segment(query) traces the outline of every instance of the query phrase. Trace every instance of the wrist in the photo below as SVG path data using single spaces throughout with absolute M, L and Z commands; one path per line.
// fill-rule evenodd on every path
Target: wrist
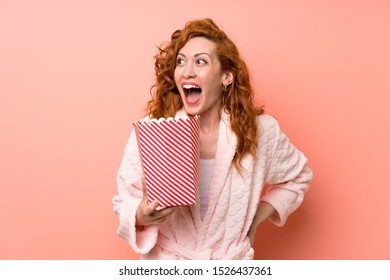
M 275 208 L 270 204 L 266 202 L 262 201 L 259 204 L 257 212 L 255 216 L 253 224 L 257 227 L 273 216 L 276 212 Z

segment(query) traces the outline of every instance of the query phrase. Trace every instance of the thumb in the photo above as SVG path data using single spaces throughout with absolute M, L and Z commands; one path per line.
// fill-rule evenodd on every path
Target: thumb
M 155 199 L 152 203 L 148 204 L 147 205 L 146 209 L 144 210 L 144 214 L 148 216 L 152 214 L 156 209 L 158 205 L 157 199 L 156 201 Z
M 145 179 L 143 176 L 141 180 L 142 185 L 143 199 L 141 200 L 147 200 L 147 190 L 146 186 Z
M 141 181 L 142 181 L 142 186 L 143 196 L 142 200 L 144 201 L 147 206 L 144 213 L 146 214 L 144 215 L 149 215 L 156 210 L 156 209 L 158 205 L 158 201 L 156 200 L 149 204 L 147 203 L 148 197 L 146 183 L 144 176 Z

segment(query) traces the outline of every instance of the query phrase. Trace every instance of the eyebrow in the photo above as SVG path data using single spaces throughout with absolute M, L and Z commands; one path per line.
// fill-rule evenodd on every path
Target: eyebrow
M 203 53 L 197 53 L 193 56 L 196 57 L 197 57 L 201 55 L 206 55 L 210 57 L 211 59 L 211 55 L 205 52 L 201 52 Z M 179 56 L 180 55 L 184 57 L 187 57 L 185 55 L 179 52 L 178 55 Z

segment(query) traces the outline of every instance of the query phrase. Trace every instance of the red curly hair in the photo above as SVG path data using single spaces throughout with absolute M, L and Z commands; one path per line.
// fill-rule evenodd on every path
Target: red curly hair
M 256 116 L 262 114 L 264 111 L 262 107 L 256 107 L 253 102 L 254 96 L 249 77 L 249 72 L 245 63 L 240 56 L 237 47 L 217 25 L 210 19 L 206 19 L 190 21 L 186 24 L 184 29 L 175 31 L 171 36 L 171 40 L 167 45 L 159 47 L 158 53 L 155 57 L 155 67 L 156 83 L 151 87 L 152 98 L 148 103 L 146 110 L 146 114 L 153 118 L 168 117 L 174 117 L 177 111 L 183 108 L 183 104 L 174 80 L 174 73 L 176 66 L 176 59 L 178 53 L 191 38 L 198 37 L 203 37 L 213 41 L 216 45 L 217 53 L 221 66 L 223 72 L 231 72 L 234 80 L 223 94 L 221 108 L 230 115 L 230 122 L 231 128 L 237 137 L 237 142 L 236 153 L 233 160 L 234 165 L 240 172 L 242 171 L 241 162 L 242 159 L 248 152 L 255 157 L 258 140 L 258 131 L 256 121 Z

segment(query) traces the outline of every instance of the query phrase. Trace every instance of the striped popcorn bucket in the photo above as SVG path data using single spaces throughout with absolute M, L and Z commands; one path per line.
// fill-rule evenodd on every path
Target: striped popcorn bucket
M 199 134 L 200 124 L 200 116 L 191 117 L 186 116 L 179 118 L 141 120 L 134 123 L 140 153 L 147 191 L 148 199 L 148 204 L 157 199 L 159 203 L 159 209 L 170 206 L 191 205 L 196 204 L 197 189 L 199 173 L 199 164 L 200 142 Z

